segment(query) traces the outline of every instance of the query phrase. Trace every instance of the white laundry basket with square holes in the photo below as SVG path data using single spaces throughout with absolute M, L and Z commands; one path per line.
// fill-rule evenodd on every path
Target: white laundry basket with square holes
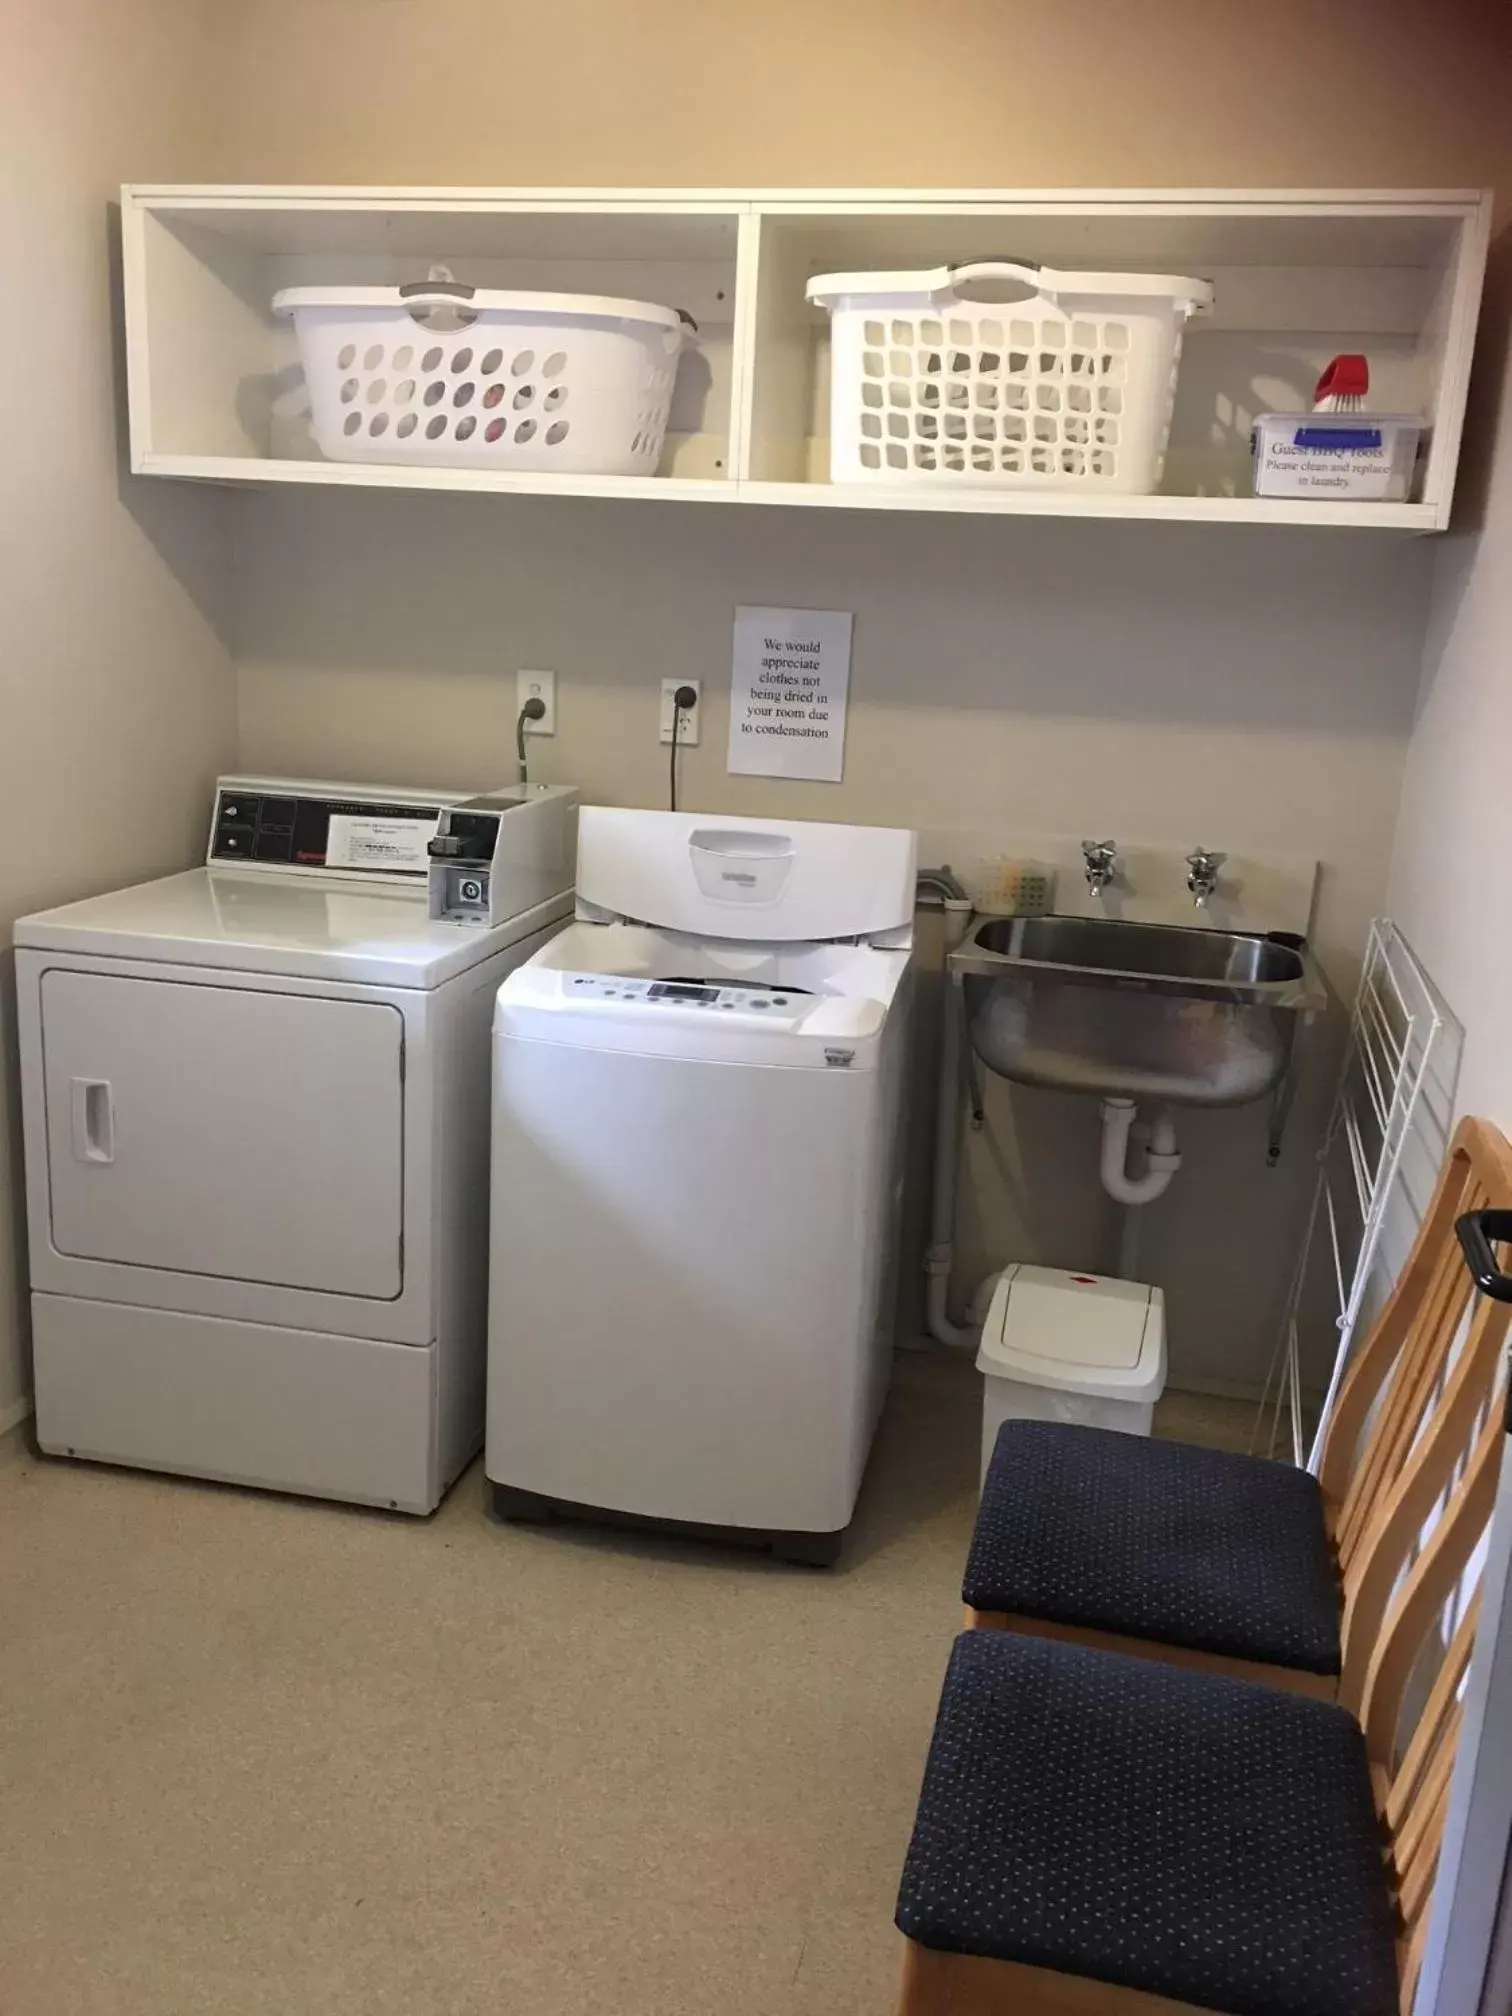
M 275 294 L 273 308 L 294 320 L 310 401 L 312 431 L 323 454 L 333 460 L 567 474 L 655 475 L 661 456 L 680 353 L 694 325 L 678 310 L 651 303 L 595 296 L 482 290 L 459 284 L 443 273 L 406 286 L 292 287 Z
M 831 479 L 836 482 L 973 484 L 1000 487 L 1148 493 L 1158 485 L 1171 420 L 1182 337 L 1187 318 L 1211 308 L 1213 288 L 1204 280 L 1157 274 L 1058 271 L 1022 261 L 985 260 L 924 271 L 826 274 L 808 281 L 807 298 L 829 310 L 832 318 Z

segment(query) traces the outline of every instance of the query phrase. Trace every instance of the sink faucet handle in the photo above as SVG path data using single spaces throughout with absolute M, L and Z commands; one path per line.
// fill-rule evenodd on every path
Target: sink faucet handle
M 1197 847 L 1186 858 L 1189 871 L 1186 885 L 1200 908 L 1216 893 L 1221 869 L 1228 857 L 1226 853 Z
M 1109 840 L 1093 840 L 1083 839 L 1081 843 L 1086 881 L 1092 895 L 1100 895 L 1116 878 L 1118 863 L 1118 851 L 1116 842 Z

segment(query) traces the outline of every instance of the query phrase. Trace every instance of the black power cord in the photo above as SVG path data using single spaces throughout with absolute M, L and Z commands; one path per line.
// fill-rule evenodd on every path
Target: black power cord
M 674 710 L 669 762 L 669 807 L 674 813 L 677 809 L 677 786 L 678 774 L 677 761 L 680 745 L 680 732 L 683 714 L 697 706 L 698 694 L 691 685 L 684 684 L 677 687 L 672 697 Z
M 528 783 L 528 769 L 526 753 L 526 722 L 542 720 L 547 711 L 544 701 L 538 696 L 533 696 L 521 707 L 517 720 L 517 735 L 518 780 L 522 785 Z

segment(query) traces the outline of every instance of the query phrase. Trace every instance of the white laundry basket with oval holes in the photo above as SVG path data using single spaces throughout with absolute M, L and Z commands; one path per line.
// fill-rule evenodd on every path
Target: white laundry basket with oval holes
M 309 394 L 313 435 L 323 453 L 332 460 L 571 474 L 655 475 L 661 457 L 680 351 L 693 326 L 678 310 L 656 304 L 597 296 L 479 290 L 434 275 L 429 281 L 402 286 L 292 287 L 275 294 L 274 311 L 293 317 Z
M 1156 488 L 1170 426 L 1183 329 L 1188 317 L 1211 308 L 1213 287 L 1203 280 L 1156 274 L 1057 271 L 1021 261 L 987 260 L 925 271 L 827 274 L 809 280 L 806 294 L 832 317 L 831 477 L 835 482 L 928 483 L 1140 493 Z

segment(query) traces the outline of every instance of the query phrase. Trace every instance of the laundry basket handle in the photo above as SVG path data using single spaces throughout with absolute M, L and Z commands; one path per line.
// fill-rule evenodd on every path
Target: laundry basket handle
M 983 259 L 959 264 L 949 268 L 953 282 L 990 278 L 1014 279 L 1032 287 L 1038 288 L 1046 271 L 1037 260 Z
M 985 259 L 959 264 L 944 270 L 943 283 L 931 290 L 937 301 L 945 302 L 962 298 L 960 291 L 961 284 L 981 280 L 1017 281 L 1034 294 L 1054 294 L 1055 288 L 1047 283 L 1061 277 L 1055 274 L 1048 275 L 1036 262 L 998 259 Z
M 397 290 L 400 297 L 409 308 L 437 308 L 469 303 L 475 297 L 476 289 L 471 286 L 451 281 L 430 279 L 426 281 L 402 284 Z
M 937 307 L 971 298 L 959 292 L 963 283 L 984 280 L 1009 281 L 1022 285 L 1030 293 L 1058 303 L 1064 295 L 1134 291 L 1159 299 L 1165 296 L 1184 316 L 1207 314 L 1214 300 L 1211 282 L 1156 275 L 1129 288 L 1129 276 L 1070 272 L 1042 266 L 1032 260 L 984 259 L 939 269 L 931 277 L 930 297 Z

